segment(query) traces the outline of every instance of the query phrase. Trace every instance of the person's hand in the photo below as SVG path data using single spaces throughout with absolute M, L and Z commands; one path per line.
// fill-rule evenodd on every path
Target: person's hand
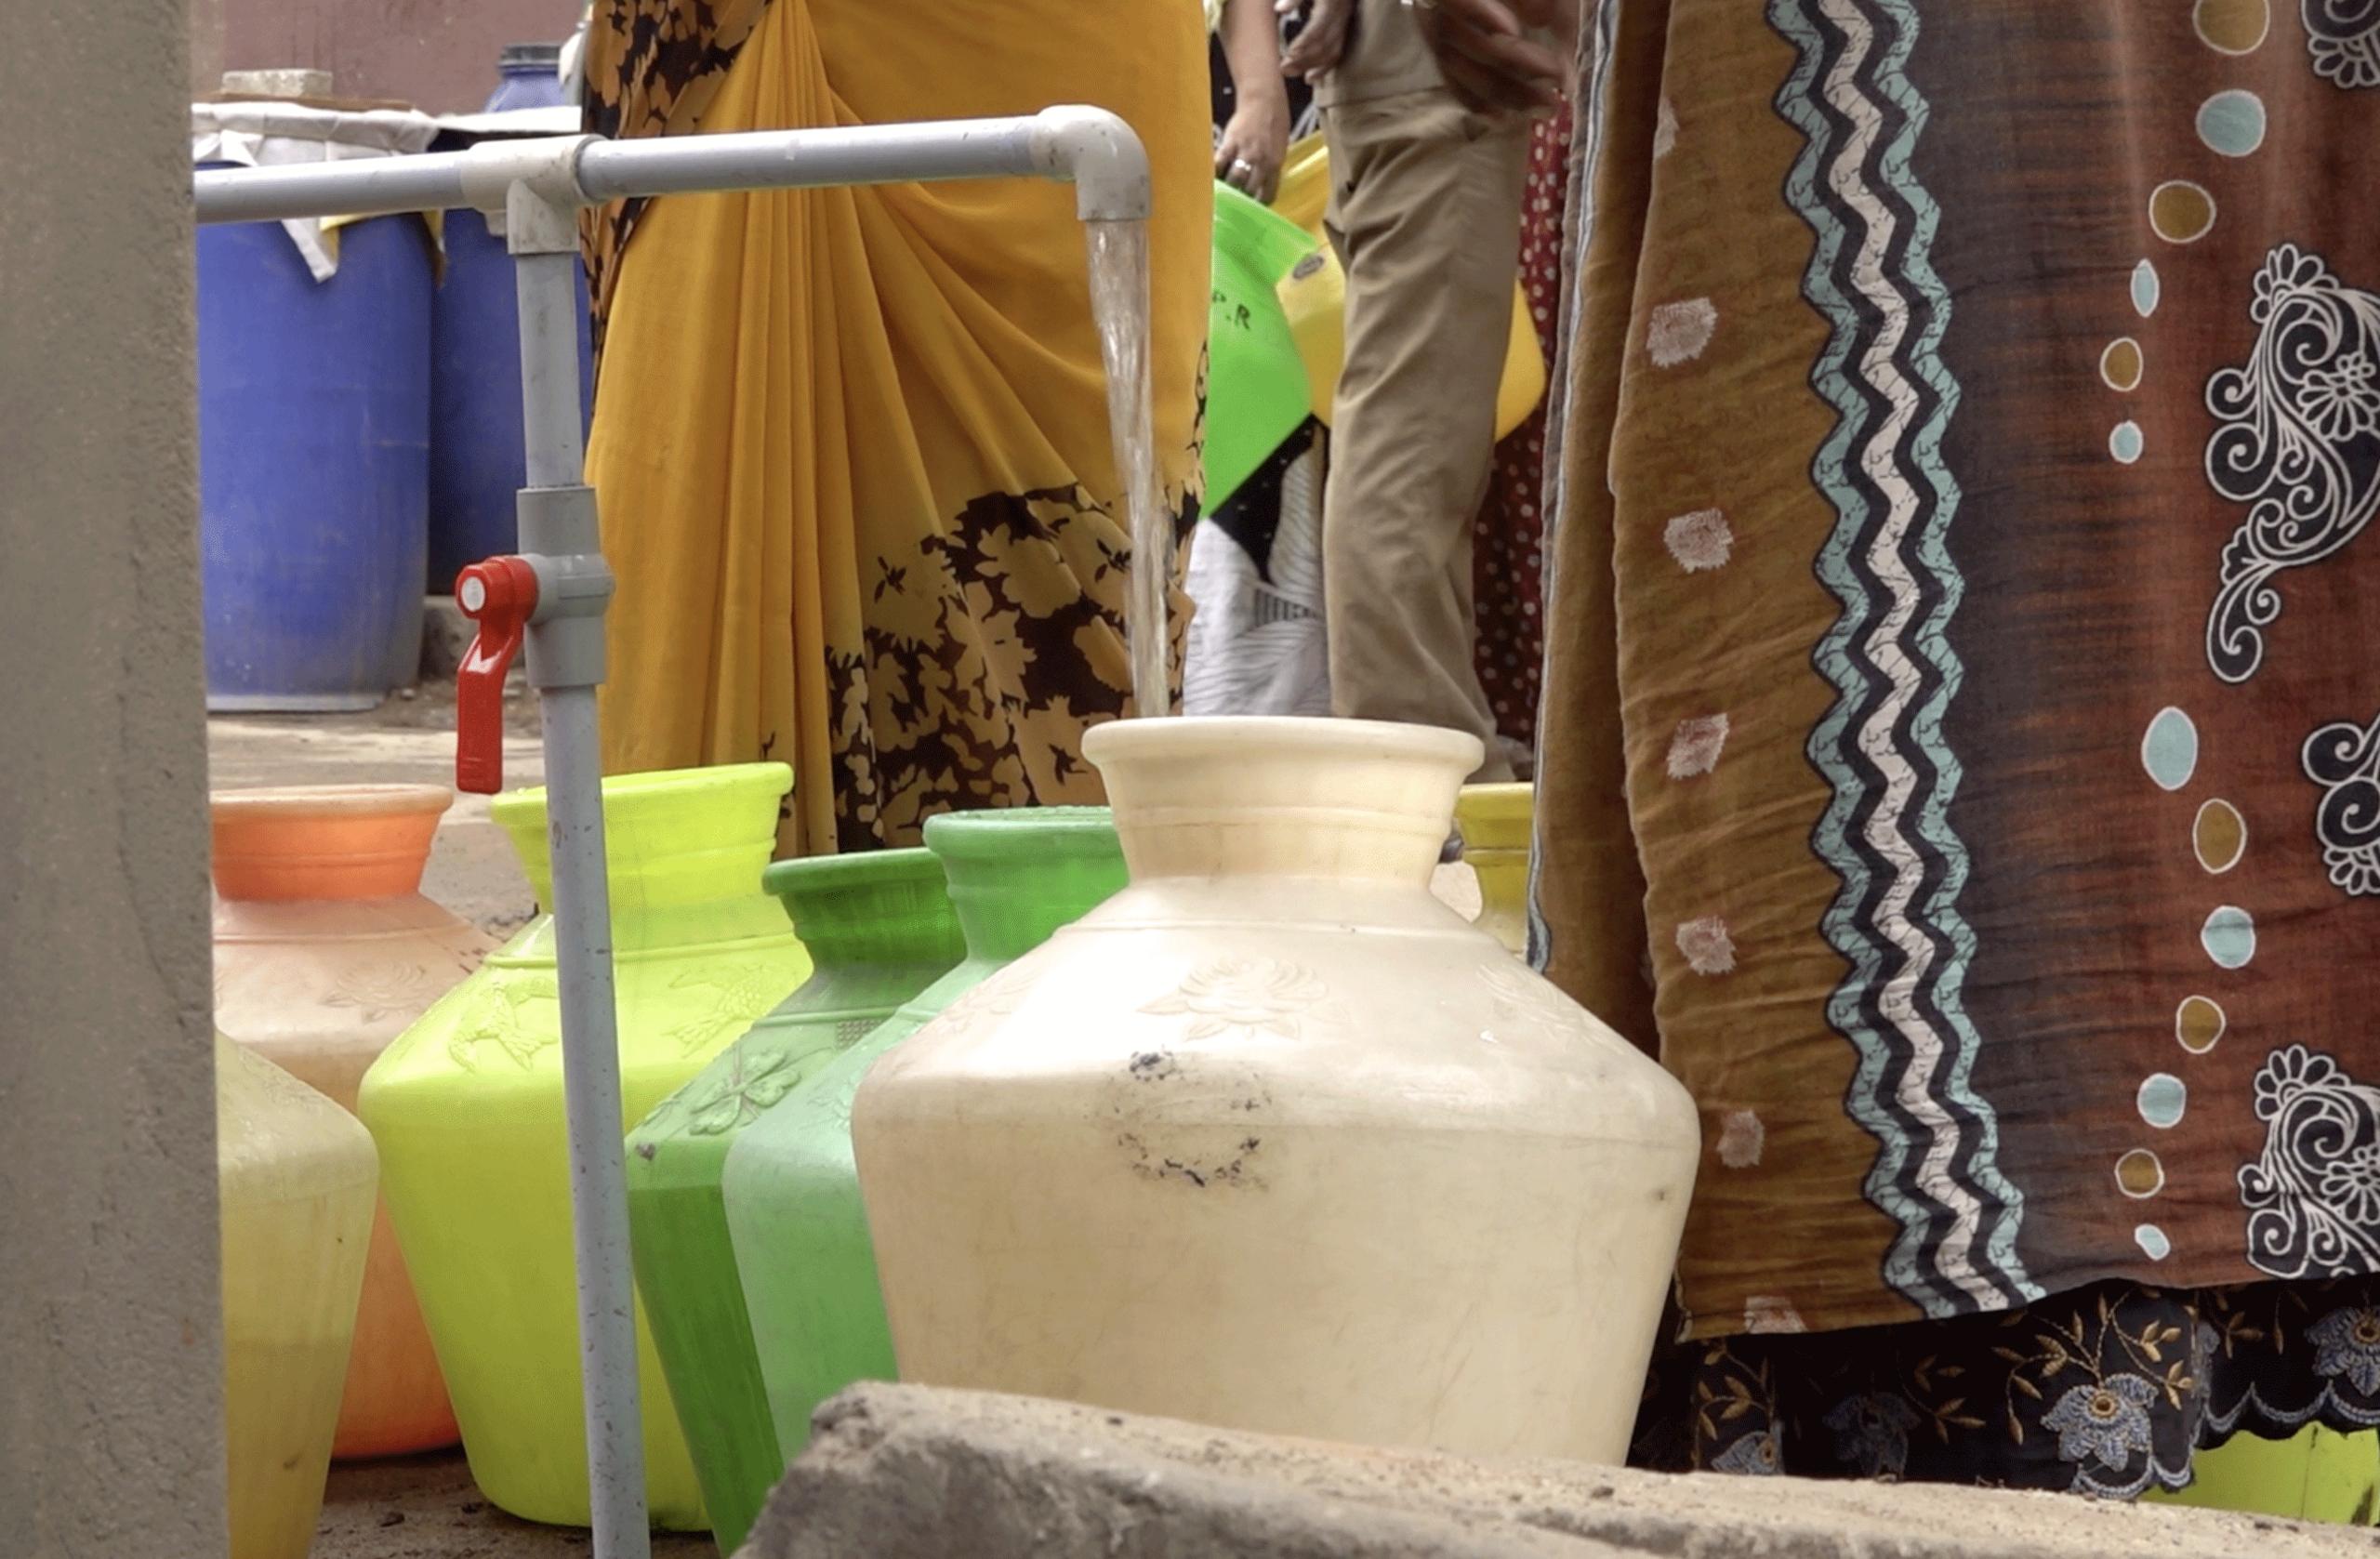
M 1286 94 L 1275 84 L 1258 84 L 1258 87 L 1270 86 L 1273 89 L 1241 92 L 1239 104 L 1225 126 L 1215 151 L 1215 176 L 1260 203 L 1269 205 L 1276 194 L 1288 147 L 1289 122 Z
M 1408 0 L 1413 4 L 1424 34 L 1450 87 L 1464 103 L 1474 110 L 1548 113 L 1557 111 L 1572 86 L 1579 21 L 1579 0 Z M 1527 35 L 1529 29 L 1549 30 L 1557 46 L 1550 48 Z
M 1276 0 L 1276 13 L 1285 18 L 1305 10 L 1304 26 L 1282 56 L 1283 76 L 1311 79 L 1336 67 L 1343 54 L 1355 0 Z

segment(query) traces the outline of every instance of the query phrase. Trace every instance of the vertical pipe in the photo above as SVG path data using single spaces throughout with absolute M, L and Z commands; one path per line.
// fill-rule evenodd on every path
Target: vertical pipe
M 542 700 L 565 1090 L 595 1559 L 647 1559 L 650 1553 L 623 1137 L 595 692 L 591 686 L 547 690 Z
M 624 1134 L 595 692 L 593 684 L 552 686 L 538 678 L 537 628 L 531 628 L 531 674 L 541 694 L 564 1082 L 595 1559 L 650 1559 L 623 1143 Z M 566 253 L 516 255 L 527 482 L 532 488 L 576 486 L 583 478 L 583 447 L 575 311 L 576 255 Z M 601 542 L 591 522 L 554 523 L 542 507 L 524 506 L 522 552 L 554 557 L 596 553 Z
M 585 411 L 580 403 L 576 282 L 579 261 L 575 253 L 515 255 L 516 286 L 520 322 L 527 486 L 534 487 L 575 486 L 583 481 L 583 426 Z M 522 536 L 522 550 L 557 555 L 598 550 L 597 537 L 565 538 L 585 546 L 549 547 L 544 538 Z

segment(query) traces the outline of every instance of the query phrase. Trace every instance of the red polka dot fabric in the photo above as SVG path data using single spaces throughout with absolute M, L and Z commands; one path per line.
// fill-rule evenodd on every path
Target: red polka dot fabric
M 1477 623 L 1474 664 L 1503 735 L 1534 746 L 1542 653 L 1542 478 L 1545 429 L 1542 405 L 1499 444 L 1488 490 L 1474 522 L 1474 577 Z M 1531 143 L 1519 261 L 1522 284 L 1548 364 L 1553 362 L 1561 319 L 1561 250 L 1567 190 L 1567 156 L 1573 125 L 1567 107 L 1556 117 L 1538 124 Z

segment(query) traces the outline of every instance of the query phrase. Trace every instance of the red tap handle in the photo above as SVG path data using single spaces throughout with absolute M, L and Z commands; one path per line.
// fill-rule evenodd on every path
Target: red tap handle
M 509 669 L 522 646 L 526 627 L 538 602 L 538 583 L 535 571 L 523 558 L 497 557 L 464 569 L 456 579 L 456 593 L 460 610 L 478 624 L 478 630 L 457 670 L 456 785 L 463 792 L 493 795 L 503 786 L 504 691 Z

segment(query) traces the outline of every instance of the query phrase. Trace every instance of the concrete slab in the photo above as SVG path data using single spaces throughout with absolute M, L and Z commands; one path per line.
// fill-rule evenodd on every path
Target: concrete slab
M 1236 1559 L 2344 1559 L 2380 1552 L 2376 1534 L 2187 1510 L 2111 1505 L 2071 1497 L 1897 1485 L 1657 1474 L 1550 1461 L 1486 1462 L 1253 1435 L 1065 1404 L 907 1386 L 864 1385 L 822 1407 L 811 1445 L 781 1483 L 738 1559 L 1164 1559 L 1183 1555 L 1230 1555 Z

